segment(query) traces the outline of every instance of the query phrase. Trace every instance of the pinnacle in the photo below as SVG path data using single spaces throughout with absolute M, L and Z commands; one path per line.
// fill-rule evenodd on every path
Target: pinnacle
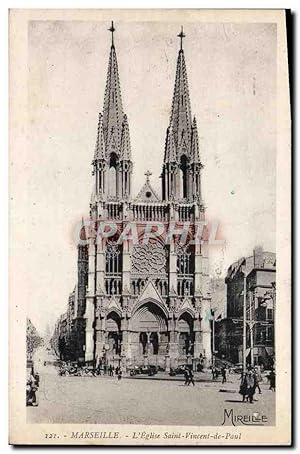
M 180 49 L 179 52 L 177 62 L 175 82 L 172 105 L 170 124 L 173 127 L 175 144 L 178 153 L 181 144 L 181 140 L 184 131 L 188 143 L 190 142 L 192 121 L 191 118 L 191 113 L 189 93 L 188 82 L 183 49 Z
M 103 117 L 101 113 L 99 113 L 98 121 L 97 134 L 97 138 L 96 142 L 94 160 L 100 159 L 105 159 L 105 147 L 103 129 Z
M 124 114 L 123 119 L 122 128 L 121 149 L 121 160 L 125 160 L 130 161 L 131 159 L 131 148 L 130 139 L 129 128 L 126 114 Z
M 166 151 L 165 156 L 165 161 L 168 162 L 176 162 L 177 160 L 176 153 L 176 149 L 174 139 L 174 134 L 173 130 L 172 125 L 170 125 L 167 131 Z
M 118 153 L 120 148 L 121 137 L 123 117 L 123 110 L 119 77 L 118 70 L 117 56 L 116 55 L 115 46 L 111 46 L 107 75 L 107 78 L 105 91 L 103 113 L 103 126 L 106 148 L 109 152 L 110 145 L 113 144 L 116 149 L 112 150 Z
M 193 119 L 192 136 L 192 158 L 195 163 L 199 163 L 200 161 L 199 152 L 199 148 L 198 135 L 196 118 L 195 115 Z

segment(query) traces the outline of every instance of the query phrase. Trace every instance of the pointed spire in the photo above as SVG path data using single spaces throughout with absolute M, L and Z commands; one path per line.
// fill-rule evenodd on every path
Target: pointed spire
M 122 132 L 121 147 L 121 155 L 120 159 L 130 161 L 131 159 L 131 148 L 130 139 L 129 128 L 127 119 L 127 115 L 125 114 L 123 118 Z
M 94 160 L 101 159 L 105 160 L 106 157 L 105 152 L 104 132 L 103 131 L 103 118 L 101 113 L 99 113 L 98 125 L 97 132 L 97 138 L 96 143 L 94 156 Z
M 117 58 L 113 38 L 113 34 L 115 30 L 113 23 L 110 29 L 112 36 L 112 42 L 110 52 L 104 101 L 103 114 L 103 123 L 104 137 L 107 151 L 111 152 L 113 151 L 118 153 L 121 141 L 121 136 L 123 116 L 123 108 L 122 104 Z
M 80 233 L 80 241 L 84 241 L 87 240 L 88 237 L 87 232 L 86 230 L 83 215 L 82 217 Z
M 192 161 L 195 163 L 200 163 L 199 148 L 198 134 L 197 127 L 196 117 L 194 116 L 192 128 L 192 147 L 191 151 Z
M 189 92 L 186 67 L 185 62 L 184 52 L 182 48 L 182 40 L 185 36 L 182 29 L 180 34 L 178 35 L 181 40 L 181 45 L 178 56 L 174 91 L 173 96 L 170 124 L 173 128 L 174 134 L 175 144 L 178 151 L 182 146 L 182 137 L 185 136 L 186 143 L 190 143 L 191 125 L 191 113 Z

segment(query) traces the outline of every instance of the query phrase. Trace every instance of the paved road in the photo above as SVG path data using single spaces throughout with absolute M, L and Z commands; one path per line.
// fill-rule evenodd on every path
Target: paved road
M 256 394 L 254 404 L 241 402 L 241 397 L 237 391 L 239 387 L 238 377 L 234 375 L 229 376 L 230 383 L 225 384 L 209 382 L 198 382 L 195 387 L 185 387 L 183 381 L 165 380 L 144 380 L 125 378 L 118 382 L 116 378 L 106 377 L 62 377 L 57 374 L 57 369 L 53 366 L 45 366 L 41 364 L 39 368 L 41 379 L 38 394 L 39 407 L 27 407 L 27 417 L 29 423 L 86 423 L 97 424 L 102 423 L 185 425 L 221 425 L 224 418 L 224 409 L 233 409 L 234 414 L 250 415 L 254 413 L 260 415 L 266 415 L 268 419 L 267 425 L 273 425 L 275 420 L 275 392 L 269 391 L 266 383 L 262 385 L 262 395 Z

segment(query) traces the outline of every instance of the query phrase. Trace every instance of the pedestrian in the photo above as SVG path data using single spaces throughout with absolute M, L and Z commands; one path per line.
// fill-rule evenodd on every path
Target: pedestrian
M 38 387 L 36 380 L 36 379 L 33 373 L 32 372 L 27 383 L 28 389 L 28 395 L 27 404 L 33 406 L 38 406 L 36 394 Z
M 242 400 L 244 403 L 247 396 L 247 387 L 246 374 L 242 374 L 241 377 L 241 383 L 239 392 L 242 396 Z M 248 401 L 248 398 L 247 399 Z
M 40 377 L 38 372 L 37 371 L 34 375 L 34 376 L 36 383 L 36 387 L 39 388 L 40 378 Z
M 273 369 L 272 369 L 268 377 L 269 379 L 270 386 L 269 389 L 273 391 L 275 391 L 275 373 Z
M 263 394 L 262 393 L 259 383 L 260 382 L 262 381 L 262 378 L 259 366 L 258 366 L 256 367 L 255 367 L 253 371 L 254 371 L 256 382 L 256 386 L 259 392 L 259 394 Z
M 115 372 L 115 368 L 113 365 L 112 367 L 112 375 L 113 377 Z
M 184 385 L 188 385 L 189 384 L 190 376 L 189 378 L 189 373 L 187 368 L 185 368 L 184 373 L 185 381 Z
M 120 381 L 122 377 L 122 372 L 121 368 L 118 368 L 118 372 L 117 377 L 118 377 L 118 381 Z
M 214 366 L 213 365 L 211 369 L 212 373 L 212 379 L 214 380 L 216 377 L 216 370 Z
M 226 368 L 225 365 L 222 369 L 222 384 L 226 383 L 227 382 L 226 373 Z
M 244 403 L 246 396 L 248 401 L 253 404 L 253 397 L 255 393 L 256 385 L 256 378 L 254 373 L 253 370 L 249 369 L 245 376 L 242 375 L 242 381 L 240 389 L 240 395 L 241 393 L 243 397 L 243 401 Z
M 190 369 L 188 370 L 189 380 L 188 385 L 189 387 L 190 383 L 194 384 L 192 385 L 195 386 L 194 377 L 194 375 L 192 369 Z

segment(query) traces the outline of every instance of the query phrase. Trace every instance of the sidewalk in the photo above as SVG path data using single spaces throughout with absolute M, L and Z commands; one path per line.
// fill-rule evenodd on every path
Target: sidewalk
M 143 375 L 139 374 L 134 376 L 123 376 L 127 379 L 146 380 L 155 380 L 170 381 L 174 381 L 185 382 L 184 375 L 171 376 L 165 373 L 158 373 L 153 376 Z M 218 378 L 213 380 L 211 372 L 203 372 L 199 373 L 194 373 L 194 382 L 216 383 L 221 384 L 222 382 L 222 377 L 218 377 Z M 227 378 L 227 383 L 237 383 L 239 380 L 239 374 L 230 374 Z

